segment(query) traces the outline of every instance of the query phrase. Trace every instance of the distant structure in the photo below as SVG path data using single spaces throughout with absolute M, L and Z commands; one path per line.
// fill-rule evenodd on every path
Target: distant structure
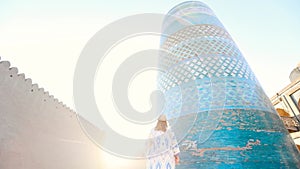
M 300 168 L 300 158 L 298 150 L 275 110 L 237 46 L 229 34 L 210 8 L 206 4 L 195 1 L 187 1 L 176 6 L 167 13 L 174 17 L 166 17 L 163 28 L 163 32 L 170 35 L 161 39 L 161 48 L 167 50 L 171 56 L 159 63 L 173 75 L 177 77 L 161 74 L 159 85 L 164 92 L 168 102 L 164 110 L 168 117 L 174 120 L 173 125 L 178 121 L 187 121 L 196 116 L 194 123 L 185 137 L 180 141 L 181 155 L 181 164 L 175 169 L 223 168 Z M 194 83 L 197 90 L 189 90 Z M 194 97 L 193 93 L 197 93 L 196 102 Z M 172 130 L 179 131 L 179 127 Z M 196 111 L 193 110 L 196 105 Z
M 272 97 L 271 98 L 272 103 L 276 109 L 282 120 L 283 121 L 286 128 L 290 133 L 290 134 L 298 148 L 300 151 L 300 70 L 300 64 L 298 64 L 296 68 L 294 68 L 290 74 L 290 77 L 291 83 L 285 87 L 277 93 Z
M 92 169 L 97 169 L 101 168 L 101 151 L 84 133 L 78 121 L 76 113 L 67 107 L 41 88 L 36 84 L 32 84 L 32 80 L 28 78 L 23 74 L 19 73 L 17 68 L 11 67 L 9 61 L 1 61 L 0 64 L 0 169 L 81 169 L 85 168 Z M 88 122 L 82 119 L 83 125 L 101 135 L 101 132 Z
M 296 68 L 294 68 L 292 72 L 291 72 L 289 77 L 291 82 L 295 82 L 295 81 L 300 79 L 300 63 L 299 63 Z

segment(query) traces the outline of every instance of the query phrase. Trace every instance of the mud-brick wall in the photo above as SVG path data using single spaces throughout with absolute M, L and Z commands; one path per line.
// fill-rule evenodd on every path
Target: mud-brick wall
M 91 142 L 81 129 L 80 125 L 77 119 L 75 112 L 71 110 L 37 85 L 32 83 L 31 79 L 26 79 L 24 74 L 18 74 L 17 68 L 11 67 L 9 62 L 1 60 L 0 65 L 0 169 L 97 169 L 101 168 L 101 149 Z M 84 125 L 92 127 L 87 121 Z M 100 136 L 101 132 L 93 128 Z

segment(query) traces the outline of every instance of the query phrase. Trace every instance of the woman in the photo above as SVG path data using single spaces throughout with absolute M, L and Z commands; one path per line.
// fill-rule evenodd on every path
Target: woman
M 167 120 L 165 115 L 161 115 L 160 117 L 159 115 L 158 121 L 156 126 L 151 132 L 149 137 L 147 153 L 147 169 L 175 169 L 175 164 L 179 164 L 179 152 L 180 152 L 175 135 L 174 134 L 168 127 Z

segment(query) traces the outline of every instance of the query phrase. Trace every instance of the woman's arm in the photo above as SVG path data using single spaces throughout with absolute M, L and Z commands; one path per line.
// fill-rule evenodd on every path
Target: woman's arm
M 179 155 L 177 153 L 175 156 L 174 154 L 175 160 L 175 164 L 179 164 L 180 160 Z

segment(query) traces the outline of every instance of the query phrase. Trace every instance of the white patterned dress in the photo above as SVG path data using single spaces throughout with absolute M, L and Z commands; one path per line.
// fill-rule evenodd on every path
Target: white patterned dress
M 157 131 L 153 129 L 150 134 L 147 147 L 147 169 L 175 169 L 175 159 L 174 155 L 176 155 L 180 152 L 176 138 L 174 134 L 170 129 L 165 132 L 161 131 Z

